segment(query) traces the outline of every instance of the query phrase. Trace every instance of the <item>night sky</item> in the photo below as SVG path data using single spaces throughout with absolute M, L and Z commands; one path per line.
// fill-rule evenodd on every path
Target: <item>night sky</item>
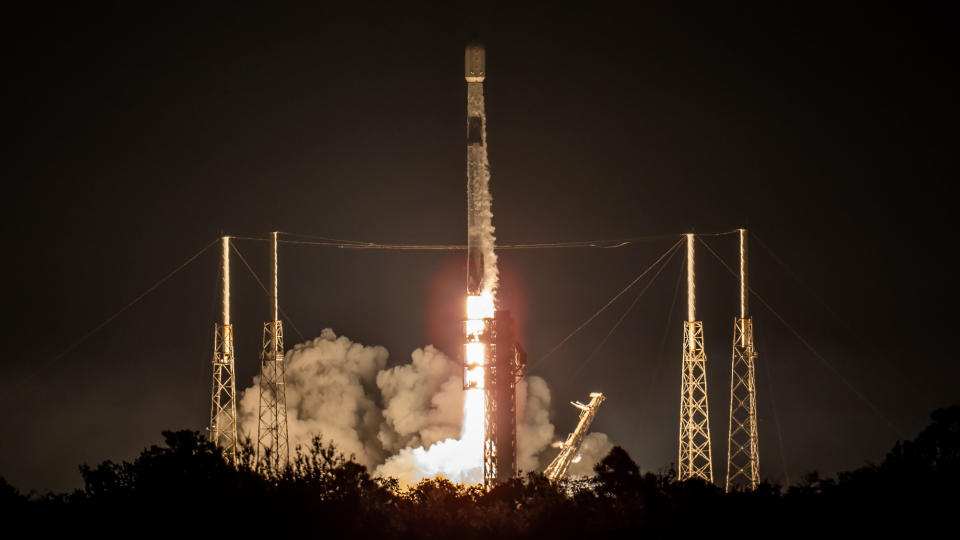
M 23 491 L 78 487 L 78 464 L 132 458 L 166 429 L 203 429 L 208 422 L 213 328 L 218 312 L 217 249 L 212 249 L 64 357 L 60 353 L 220 234 L 257 235 L 272 231 L 388 243 L 463 244 L 466 238 L 463 46 L 478 37 L 487 47 L 486 105 L 496 239 L 505 244 L 643 237 L 625 248 L 501 251 L 501 306 L 513 311 L 532 361 L 539 359 L 687 232 L 716 233 L 746 227 L 760 240 L 751 243 L 751 285 L 832 366 L 831 370 L 755 299 L 761 476 L 785 484 L 814 469 L 829 474 L 881 459 L 897 438 L 913 438 L 935 408 L 960 402 L 958 359 L 953 345 L 956 291 L 947 260 L 955 244 L 953 183 L 957 178 L 956 8 L 943 3 L 838 8 L 838 3 L 686 5 L 670 9 L 636 6 L 631 12 L 564 10 L 547 3 L 529 8 L 355 9 L 146 4 L 54 7 L 6 13 L 4 214 L 5 276 L 0 474 Z M 431 343 L 458 356 L 465 280 L 464 252 L 358 251 L 282 244 L 280 304 L 307 338 L 328 327 L 361 343 L 388 347 L 391 365 L 408 361 L 411 350 Z M 676 256 L 588 366 L 577 370 L 636 296 L 636 288 L 532 371 L 550 384 L 558 439 L 574 426 L 577 412 L 566 403 L 600 390 L 608 396 L 593 426 L 628 451 L 644 470 L 661 470 L 676 460 L 684 294 L 673 300 L 683 261 Z M 738 308 L 738 282 L 698 245 L 698 316 L 704 321 L 716 477 L 725 470 L 731 327 Z M 255 374 L 267 297 L 235 259 L 233 309 L 241 390 Z M 240 240 L 237 245 L 261 276 L 267 273 L 267 244 Z M 736 261 L 736 235 L 704 238 L 727 261 Z M 287 348 L 298 341 L 288 325 Z

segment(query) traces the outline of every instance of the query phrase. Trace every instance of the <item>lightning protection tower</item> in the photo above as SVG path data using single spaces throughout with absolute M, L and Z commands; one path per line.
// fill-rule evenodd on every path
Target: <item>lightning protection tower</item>
M 712 459 L 709 424 L 706 370 L 706 356 L 704 350 L 702 321 L 695 321 L 694 234 L 687 234 L 688 317 L 684 325 L 680 422 L 679 436 L 678 479 L 682 481 L 692 478 L 700 478 L 713 483 Z
M 759 462 L 755 375 L 754 363 L 757 356 L 754 345 L 752 319 L 748 313 L 748 301 L 747 230 L 739 229 L 740 247 L 740 316 L 735 318 L 734 327 L 731 373 L 730 409 L 728 437 L 728 454 L 725 491 L 738 490 L 755 490 L 759 481 Z
M 257 455 L 257 463 L 269 469 L 279 471 L 286 467 L 289 461 L 287 418 L 285 395 L 285 376 L 284 353 L 282 324 L 279 318 L 278 289 L 278 233 L 273 231 L 271 247 L 271 274 L 273 287 L 271 297 L 271 310 L 272 320 L 264 324 L 262 349 L 260 358 L 261 368 L 259 388 L 260 392 Z
M 222 241 L 222 322 L 215 325 L 215 338 L 214 353 L 212 362 L 213 366 L 212 398 L 210 424 L 208 429 L 209 439 L 220 448 L 228 460 L 236 466 L 237 460 L 237 425 L 235 379 L 235 363 L 232 326 L 230 322 L 230 306 L 229 237 L 223 236 Z

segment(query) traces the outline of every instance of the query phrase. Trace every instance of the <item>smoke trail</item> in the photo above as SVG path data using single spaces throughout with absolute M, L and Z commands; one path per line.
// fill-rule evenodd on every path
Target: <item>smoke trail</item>
M 478 188 L 482 190 L 481 194 L 483 213 L 483 219 L 481 235 L 481 244 L 484 255 L 484 273 L 483 290 L 489 290 L 495 298 L 498 286 L 498 269 L 497 262 L 498 258 L 495 249 L 495 229 L 492 223 L 492 196 L 489 189 L 490 171 L 486 138 L 486 115 L 484 110 L 483 116 L 483 165 Z
M 467 165 L 468 187 L 467 191 L 468 215 L 468 246 L 479 246 L 482 256 L 482 279 L 478 287 L 470 294 L 476 294 L 480 291 L 488 291 L 495 296 L 498 282 L 497 256 L 495 252 L 495 229 L 492 223 L 492 198 L 489 187 L 490 173 L 487 144 L 487 123 L 482 82 L 468 82 L 468 119 L 480 118 L 482 137 L 468 146 Z

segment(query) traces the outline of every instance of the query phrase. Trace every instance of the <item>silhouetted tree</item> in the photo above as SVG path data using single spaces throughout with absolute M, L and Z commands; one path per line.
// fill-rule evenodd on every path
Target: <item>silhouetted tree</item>
M 727 493 L 701 480 L 677 481 L 675 471 L 644 474 L 623 448 L 616 447 L 595 466 L 595 477 L 552 481 L 535 472 L 489 489 L 454 484 L 442 478 L 423 481 L 408 489 L 400 489 L 396 480 L 371 477 L 366 468 L 339 452 L 333 444 L 316 437 L 307 448 L 296 448 L 290 466 L 275 471 L 256 464 L 250 440 L 241 441 L 239 465 L 233 466 L 201 433 L 189 431 L 163 432 L 164 443 L 146 448 L 131 462 L 103 462 L 94 467 L 82 466 L 83 489 L 68 493 L 26 497 L 0 477 L 0 511 L 28 525 L 35 536 L 196 536 L 214 533 L 254 538 L 279 529 L 282 535 L 310 538 L 375 538 L 382 540 L 417 538 L 444 540 L 547 538 L 558 540 L 588 537 L 617 538 L 673 538 L 719 530 L 735 516 L 748 516 L 750 535 L 804 537 L 824 535 L 887 536 L 897 533 L 912 537 L 950 522 L 956 507 L 960 465 L 960 406 L 934 411 L 931 424 L 913 440 L 898 442 L 880 465 L 868 464 L 830 479 L 813 472 L 783 494 L 780 486 L 763 482 L 756 491 Z

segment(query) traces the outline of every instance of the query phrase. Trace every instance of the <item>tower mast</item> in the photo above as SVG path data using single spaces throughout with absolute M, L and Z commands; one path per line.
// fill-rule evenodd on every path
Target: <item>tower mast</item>
M 260 392 L 257 453 L 257 463 L 275 471 L 281 471 L 289 462 L 289 453 L 286 404 L 285 399 L 285 375 L 284 352 L 282 323 L 279 318 L 278 283 L 278 232 L 272 232 L 271 247 L 271 321 L 264 323 L 262 350 L 260 358 L 261 368 L 259 388 Z
M 735 318 L 731 370 L 730 410 L 728 436 L 728 454 L 725 491 L 741 489 L 755 490 L 759 482 L 759 461 L 755 374 L 755 360 L 757 356 L 753 339 L 753 324 L 748 312 L 748 253 L 747 230 L 739 229 L 740 251 L 740 316 Z
M 706 357 L 704 349 L 702 322 L 696 320 L 695 303 L 694 234 L 686 234 L 688 287 L 687 291 L 688 307 L 688 316 L 684 326 L 681 399 L 678 464 L 678 479 L 682 481 L 692 478 L 699 478 L 713 483 L 712 459 L 709 424 L 706 370 Z
M 222 278 L 222 322 L 215 325 L 215 339 L 213 361 L 213 377 L 210 424 L 208 429 L 209 439 L 222 450 L 226 458 L 233 464 L 237 464 L 237 425 L 235 379 L 235 363 L 232 326 L 230 322 L 230 274 L 229 257 L 230 239 L 225 235 L 222 239 L 221 268 Z

